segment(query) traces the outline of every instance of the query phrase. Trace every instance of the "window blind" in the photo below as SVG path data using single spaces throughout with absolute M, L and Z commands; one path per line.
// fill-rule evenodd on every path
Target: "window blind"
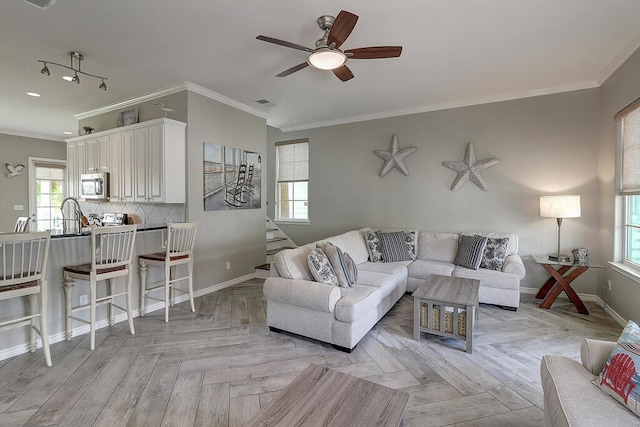
M 621 195 L 640 195 L 640 103 L 635 102 L 629 106 L 635 106 L 635 108 L 626 108 L 621 111 L 625 113 L 620 116 L 622 120 L 622 176 Z
M 298 141 L 281 143 L 276 144 L 278 163 L 278 182 L 287 182 L 306 181 L 309 179 L 308 156 L 308 142 L 302 142 Z

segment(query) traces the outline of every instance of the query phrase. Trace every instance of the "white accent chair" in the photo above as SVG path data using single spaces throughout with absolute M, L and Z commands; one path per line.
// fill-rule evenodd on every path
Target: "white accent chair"
M 108 304 L 108 318 L 109 326 L 113 325 L 115 320 L 114 307 L 127 313 L 128 321 L 131 335 L 135 334 L 132 313 L 131 291 L 132 275 L 131 265 L 136 233 L 136 225 L 128 225 L 126 226 L 100 227 L 93 227 L 91 235 L 91 263 L 73 266 L 67 266 L 63 268 L 64 284 L 66 299 L 66 321 L 65 328 L 67 341 L 72 338 L 71 320 L 76 320 L 90 325 L 90 349 L 95 350 L 96 309 L 97 305 Z M 89 282 L 89 303 L 72 306 L 72 299 L 74 280 L 80 280 Z M 104 280 L 108 283 L 106 295 L 98 298 L 97 283 Z M 124 290 L 120 292 L 115 291 L 114 280 L 119 277 L 124 277 Z M 74 316 L 75 312 L 89 309 L 89 320 Z M 126 309 L 114 303 L 114 299 L 120 296 L 125 296 L 126 302 Z
M 0 234 L 0 300 L 28 297 L 29 313 L 18 317 L 0 321 L 0 331 L 23 326 L 30 326 L 29 349 L 33 353 L 36 348 L 36 333 L 40 336 L 47 366 L 52 366 L 48 340 L 47 323 L 47 288 L 46 271 L 50 240 L 50 231 L 35 233 L 12 233 Z M 39 328 L 36 324 L 35 319 L 39 317 Z M 34 310 L 37 305 L 39 310 Z
M 189 223 L 169 223 L 168 228 L 166 250 L 167 251 L 139 256 L 140 274 L 140 316 L 144 316 L 146 309 L 146 298 L 158 301 L 164 301 L 165 309 L 165 322 L 169 322 L 169 307 L 175 304 L 175 291 L 188 293 L 192 312 L 196 312 L 193 297 L 193 250 L 198 222 Z M 164 281 L 147 284 L 148 266 L 164 266 Z M 187 264 L 187 275 L 179 278 L 174 277 L 176 266 Z M 148 296 L 149 292 L 164 288 L 164 299 Z M 188 290 L 177 288 L 175 283 L 188 279 Z

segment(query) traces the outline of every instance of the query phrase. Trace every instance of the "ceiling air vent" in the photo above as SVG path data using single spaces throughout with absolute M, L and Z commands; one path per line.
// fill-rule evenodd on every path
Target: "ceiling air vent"
M 49 8 L 57 3 L 57 0 L 22 0 L 25 2 L 32 5 L 37 7 L 43 10 L 48 10 Z

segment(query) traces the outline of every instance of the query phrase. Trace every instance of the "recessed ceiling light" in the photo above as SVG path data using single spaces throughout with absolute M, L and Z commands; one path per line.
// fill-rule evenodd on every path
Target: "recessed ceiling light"
M 71 76 L 63 76 L 62 78 L 67 81 L 71 82 L 73 79 L 73 77 Z
M 34 97 L 40 97 L 41 95 L 37 93 L 33 92 L 27 92 L 27 95 Z
M 67 131 L 62 132 L 67 135 L 73 135 L 73 132 Z

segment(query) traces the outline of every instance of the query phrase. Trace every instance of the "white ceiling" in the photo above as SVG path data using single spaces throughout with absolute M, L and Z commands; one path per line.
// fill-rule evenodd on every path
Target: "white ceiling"
M 64 131 L 77 131 L 76 115 L 148 94 L 188 81 L 265 113 L 268 125 L 289 130 L 572 90 L 598 86 L 640 46 L 640 0 L 407 0 L 396 2 L 385 0 L 327 0 L 320 2 L 285 0 L 60 0 L 46 12 L 21 0 L 1 0 L 0 19 L 0 132 L 62 140 Z M 310 47 L 322 34 L 315 21 L 322 14 L 336 15 L 343 8 L 361 17 L 342 49 L 381 45 L 403 45 L 402 57 L 396 59 L 348 61 L 355 78 L 343 84 L 330 72 L 308 68 L 281 79 L 274 75 L 305 60 L 305 53 L 256 40 L 259 33 Z M 41 76 L 39 58 L 68 65 L 70 50 L 84 54 L 83 71 L 108 77 L 108 92 L 98 90 L 99 81 L 82 75 L 79 86 L 61 80 L 63 69 L 50 65 L 51 77 Z M 28 90 L 42 94 L 41 98 L 27 97 Z M 272 101 L 266 107 L 254 102 L 261 99 Z

